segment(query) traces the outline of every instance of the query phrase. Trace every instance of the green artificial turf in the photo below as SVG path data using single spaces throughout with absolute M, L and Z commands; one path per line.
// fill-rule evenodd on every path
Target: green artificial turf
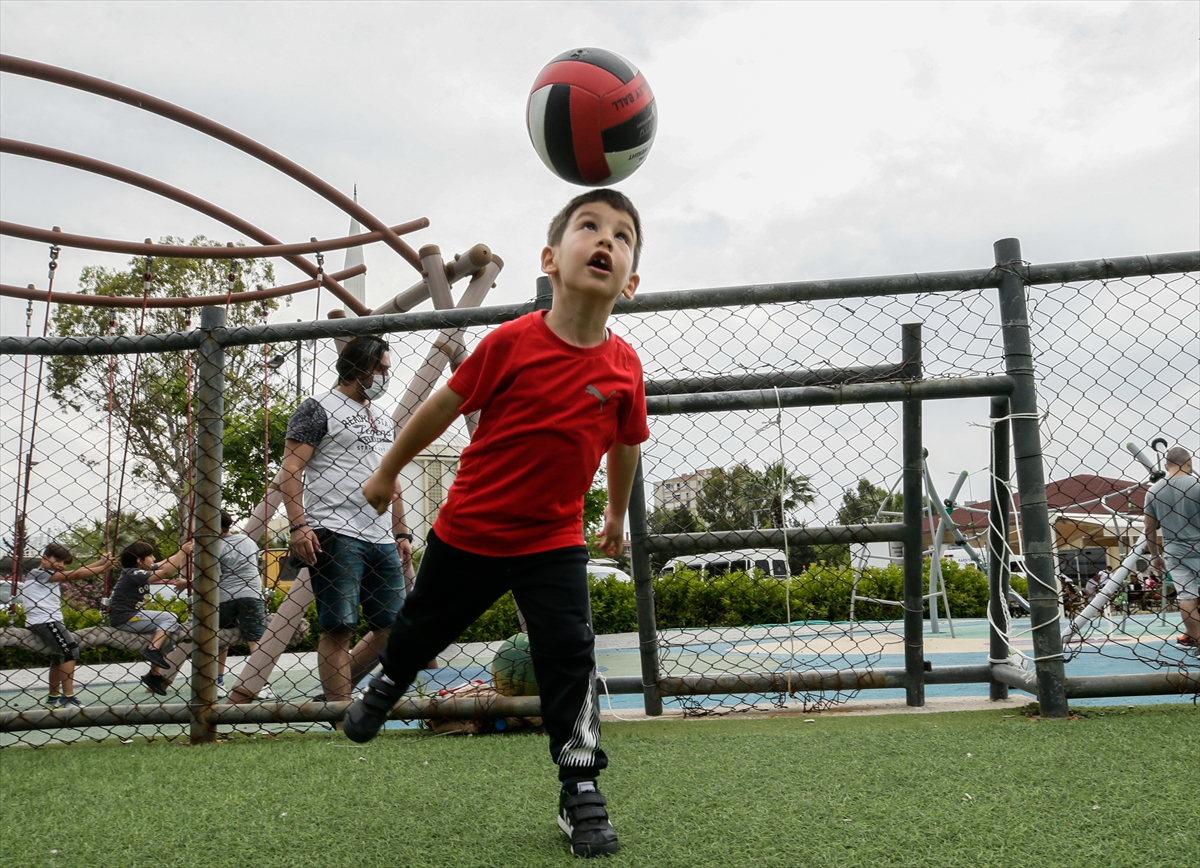
M 605 724 L 604 740 L 613 764 L 602 780 L 623 851 L 605 864 L 616 866 L 989 866 L 1188 866 L 1200 864 L 1200 710 L 1191 705 L 1083 710 L 1086 717 L 1056 722 L 1031 719 L 1009 710 L 936 714 L 667 720 Z M 354 745 L 339 735 L 236 736 L 224 743 L 199 747 L 140 742 L 0 750 L 0 864 L 7 866 L 509 866 L 564 865 L 571 861 L 555 822 L 557 787 L 544 736 L 529 734 L 442 738 L 414 732 L 388 732 L 367 746 Z

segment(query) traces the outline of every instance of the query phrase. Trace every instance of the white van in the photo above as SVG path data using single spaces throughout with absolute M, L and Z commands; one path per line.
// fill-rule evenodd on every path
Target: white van
M 674 559 L 662 568 L 661 575 L 673 574 L 678 567 L 683 567 L 712 576 L 739 571 L 749 573 L 755 570 L 776 578 L 786 578 L 787 574 L 786 554 L 781 550 L 753 549 L 744 549 L 695 555 Z
M 632 578 L 626 573 L 617 567 L 616 561 L 608 559 L 588 560 L 586 567 L 587 574 L 590 579 L 604 579 L 614 575 L 620 582 L 632 582 Z

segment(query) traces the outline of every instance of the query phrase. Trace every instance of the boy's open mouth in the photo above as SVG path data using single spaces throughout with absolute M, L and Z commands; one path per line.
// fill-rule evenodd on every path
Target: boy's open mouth
M 597 251 L 587 263 L 588 267 L 604 272 L 606 274 L 611 273 L 612 269 L 612 264 L 610 256 L 606 253 L 602 251 Z

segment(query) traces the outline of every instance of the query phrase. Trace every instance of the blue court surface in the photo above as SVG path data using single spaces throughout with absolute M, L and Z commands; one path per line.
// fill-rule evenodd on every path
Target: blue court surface
M 834 658 L 840 668 L 902 668 L 904 664 L 899 623 L 856 625 L 853 640 L 848 636 L 848 625 L 797 625 L 793 628 L 770 628 L 770 640 L 750 638 L 727 641 L 739 631 L 723 630 L 669 631 L 670 644 L 660 650 L 660 659 L 671 674 L 743 671 L 777 671 L 830 668 Z M 1174 644 L 1180 629 L 1177 613 L 1165 615 L 1140 615 L 1095 625 L 1081 643 L 1068 644 L 1066 670 L 1068 677 L 1181 671 L 1200 672 L 1200 659 Z M 955 620 L 953 638 L 944 618 L 936 634 L 925 624 L 926 659 L 935 668 L 986 663 L 989 626 L 986 619 Z M 598 674 L 612 676 L 641 674 L 635 634 L 597 637 Z M 473 680 L 491 683 L 490 667 L 464 660 L 420 673 L 420 682 L 423 693 L 456 687 Z M 756 705 L 769 709 L 786 699 L 784 707 L 797 707 L 798 702 L 787 697 L 737 694 L 687 697 L 689 708 Z M 1071 699 L 1072 707 L 1175 703 L 1195 699 L 1192 695 L 1173 695 Z M 925 685 L 926 697 L 988 697 L 987 683 Z M 602 711 L 642 710 L 641 694 L 606 694 L 601 689 L 600 702 Z M 876 701 L 905 698 L 902 688 L 836 694 L 838 701 Z M 1011 648 L 1032 658 L 1029 621 L 1013 620 Z M 678 699 L 665 699 L 666 709 L 685 707 Z M 417 725 L 393 720 L 388 728 L 403 728 Z M 805 653 L 807 647 L 818 647 L 817 653 Z M 810 702 L 820 698 L 820 694 L 809 694 Z M 795 641 L 781 644 L 780 637 Z M 1013 696 L 1025 695 L 1013 688 Z

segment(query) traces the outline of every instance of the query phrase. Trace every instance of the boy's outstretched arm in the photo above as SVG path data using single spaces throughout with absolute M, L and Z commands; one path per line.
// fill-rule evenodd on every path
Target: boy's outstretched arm
M 108 570 L 115 564 L 115 559 L 106 554 L 93 563 L 68 571 L 56 571 L 50 576 L 49 581 L 54 582 L 74 581 L 74 580 L 92 577 Z
M 604 516 L 604 524 L 596 539 L 601 550 L 611 557 L 619 557 L 624 551 L 624 523 L 640 454 L 640 446 L 615 443 L 607 453 L 608 500 Z
M 378 513 L 382 514 L 390 503 L 398 496 L 396 481 L 401 469 L 446 430 L 458 415 L 464 399 L 446 385 L 429 396 L 398 433 L 394 443 L 382 460 L 380 466 L 364 484 L 363 489 L 365 498 Z

